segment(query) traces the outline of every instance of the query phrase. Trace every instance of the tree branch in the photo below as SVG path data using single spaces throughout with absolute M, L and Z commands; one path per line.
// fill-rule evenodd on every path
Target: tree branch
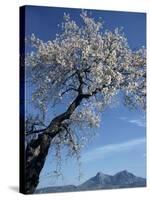
M 26 136 L 27 136 L 37 133 L 43 132 L 47 130 L 47 128 L 43 128 L 45 129 L 33 130 L 26 132 Z
M 72 87 L 70 88 L 69 88 L 63 92 L 61 93 L 61 97 L 62 96 L 66 93 L 70 91 L 74 91 L 78 92 L 78 90 Z

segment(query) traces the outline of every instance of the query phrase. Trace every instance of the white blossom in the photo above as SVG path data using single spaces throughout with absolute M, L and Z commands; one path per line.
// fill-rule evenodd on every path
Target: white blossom
M 30 71 L 32 81 L 35 85 L 35 90 L 33 93 L 33 103 L 44 109 L 49 105 L 49 101 L 56 103 L 59 99 L 59 102 L 64 100 L 66 96 L 72 101 L 78 95 L 80 86 L 80 92 L 89 96 L 91 102 L 86 109 L 76 109 L 75 113 L 71 116 L 71 121 L 82 120 L 90 126 L 99 126 L 100 120 L 100 113 L 103 108 L 110 103 L 113 97 L 117 95 L 118 91 L 122 91 L 128 100 L 127 103 L 131 104 L 130 98 L 135 105 L 139 105 L 145 108 L 146 100 L 145 101 L 146 91 L 145 76 L 146 70 L 146 52 L 144 48 L 134 51 L 131 50 L 128 45 L 127 39 L 124 35 L 118 28 L 113 31 L 101 31 L 102 27 L 102 22 L 94 19 L 88 16 L 87 12 L 82 12 L 81 14 L 82 26 L 73 21 L 69 15 L 65 13 L 61 33 L 56 35 L 56 39 L 45 42 L 39 39 L 33 34 L 27 39 L 36 50 L 26 56 L 26 69 Z M 84 106 L 82 103 L 80 107 Z M 89 101 L 86 98 L 85 101 Z M 99 107 L 101 109 L 97 111 Z

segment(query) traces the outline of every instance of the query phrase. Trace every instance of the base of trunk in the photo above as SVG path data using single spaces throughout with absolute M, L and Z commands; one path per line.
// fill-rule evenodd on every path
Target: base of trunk
M 36 140 L 32 140 L 28 145 L 26 149 L 26 153 L 25 172 L 25 193 L 28 194 L 33 194 L 39 182 L 39 176 L 42 169 L 44 165 L 48 152 L 51 142 L 51 137 L 46 134 L 40 134 Z

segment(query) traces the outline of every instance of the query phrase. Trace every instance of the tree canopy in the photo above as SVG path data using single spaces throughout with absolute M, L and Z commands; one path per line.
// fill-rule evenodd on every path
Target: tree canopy
M 44 42 L 33 35 L 27 39 L 35 50 L 26 56 L 26 65 L 28 70 L 30 70 L 32 83 L 35 84 L 36 88 L 33 94 L 32 101 L 40 109 L 45 112 L 52 101 L 56 105 L 66 97 L 64 96 L 69 96 L 70 104 L 77 96 L 82 95 L 82 100 L 78 106 L 70 116 L 67 123 L 81 123 L 85 122 L 89 126 L 100 126 L 100 112 L 111 102 L 112 98 L 120 92 L 124 95 L 124 99 L 127 105 L 132 106 L 139 106 L 145 109 L 146 103 L 146 54 L 145 47 L 134 51 L 129 46 L 127 40 L 122 31 L 117 28 L 113 31 L 103 30 L 103 24 L 101 20 L 97 21 L 87 15 L 87 11 L 83 11 L 80 16 L 82 21 L 82 26 L 78 26 L 75 21 L 72 20 L 68 14 L 64 14 L 64 20 L 62 24 L 62 28 L 61 33 L 57 34 L 55 40 Z

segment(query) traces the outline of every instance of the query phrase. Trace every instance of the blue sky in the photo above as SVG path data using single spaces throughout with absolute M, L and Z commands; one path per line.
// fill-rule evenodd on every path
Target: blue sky
M 134 110 L 132 111 L 127 108 L 119 101 L 117 106 L 113 104 L 108 107 L 102 115 L 102 122 L 100 127 L 96 130 L 98 133 L 89 145 L 84 148 L 81 153 L 81 172 L 83 172 L 82 182 L 95 175 L 99 171 L 110 174 L 112 174 L 125 169 L 139 176 L 146 177 L 146 125 L 144 113 L 140 110 Z M 70 16 L 80 24 L 79 15 L 82 10 L 76 9 L 55 8 L 41 7 L 36 7 L 32 6 L 26 8 L 26 36 L 33 33 L 42 40 L 46 41 L 50 39 L 54 39 L 56 34 L 59 30 L 58 24 L 61 24 L 64 12 L 70 13 Z M 129 45 L 132 49 L 136 49 L 142 46 L 146 46 L 146 15 L 143 13 L 119 12 L 105 11 L 92 11 L 92 16 L 96 19 L 102 17 L 104 21 L 104 28 L 111 30 L 117 27 L 124 27 L 124 32 L 128 39 Z M 63 161 L 62 169 L 63 177 L 56 179 L 49 174 L 56 168 L 53 159 L 52 152 L 50 151 L 41 174 L 39 187 L 43 187 L 51 185 L 78 184 L 80 183 L 78 179 L 78 165 L 75 159 L 70 158 L 68 162 Z M 34 111 L 29 107 L 32 112 Z M 51 114 L 50 118 L 53 118 Z M 61 110 L 63 110 L 60 105 Z

